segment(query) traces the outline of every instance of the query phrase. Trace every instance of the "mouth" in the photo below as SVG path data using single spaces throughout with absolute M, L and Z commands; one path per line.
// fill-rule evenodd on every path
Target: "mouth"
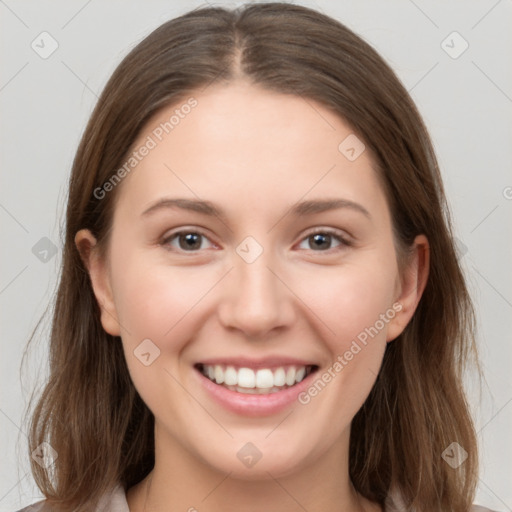
M 268 367 L 251 368 L 246 366 L 239 366 L 224 364 L 212 364 L 198 363 L 193 367 L 205 377 L 215 384 L 231 391 L 244 394 L 261 395 L 266 395 L 280 392 L 296 386 L 310 375 L 318 370 L 318 365 L 297 365 L 299 364 Z

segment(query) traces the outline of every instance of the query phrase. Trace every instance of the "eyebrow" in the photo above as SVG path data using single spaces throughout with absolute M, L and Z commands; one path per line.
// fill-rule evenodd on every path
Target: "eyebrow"
M 227 216 L 220 208 L 216 206 L 210 201 L 181 198 L 163 198 L 153 203 L 140 216 L 147 216 L 161 210 L 177 208 L 192 211 L 210 216 L 216 216 L 222 220 L 227 222 Z M 371 218 L 369 211 L 364 207 L 358 203 L 345 199 L 323 199 L 321 200 L 310 200 L 304 201 L 293 206 L 289 211 L 293 216 L 300 217 L 316 214 L 331 210 L 345 208 L 364 214 L 366 217 Z

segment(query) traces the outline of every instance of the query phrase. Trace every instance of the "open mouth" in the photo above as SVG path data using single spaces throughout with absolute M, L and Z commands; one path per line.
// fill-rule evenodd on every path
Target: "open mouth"
M 318 365 L 290 365 L 273 368 L 261 368 L 255 369 L 244 367 L 237 367 L 230 365 L 209 365 L 198 363 L 194 367 L 203 375 L 214 383 L 232 391 L 248 394 L 266 394 L 275 393 L 292 387 L 299 383 L 312 373 L 318 371 Z

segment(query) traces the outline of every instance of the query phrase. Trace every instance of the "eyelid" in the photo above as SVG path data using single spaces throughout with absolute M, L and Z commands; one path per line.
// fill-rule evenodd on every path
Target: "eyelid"
M 203 251 L 198 250 L 192 251 L 187 251 L 179 249 L 174 248 L 170 248 L 170 241 L 175 239 L 178 236 L 182 234 L 187 234 L 191 233 L 198 234 L 210 241 L 211 245 L 218 246 L 211 238 L 203 229 L 195 227 L 181 227 L 176 230 L 164 235 L 160 243 L 165 248 L 174 252 L 177 252 L 181 254 L 196 254 Z
M 348 247 L 352 245 L 352 242 L 349 235 L 339 229 L 323 227 L 315 227 L 307 231 L 301 238 L 298 243 L 300 244 L 309 237 L 318 234 L 325 234 L 337 239 L 340 243 L 340 245 L 326 250 L 320 250 L 316 251 L 312 249 L 308 250 L 315 253 L 330 254 L 344 247 Z M 198 234 L 209 240 L 212 245 L 218 246 L 203 229 L 195 227 L 179 227 L 176 231 L 172 231 L 168 234 L 164 235 L 160 243 L 167 249 L 170 245 L 170 241 L 174 239 L 179 235 L 193 233 Z M 196 254 L 203 251 L 199 250 L 187 251 L 173 248 L 169 250 L 183 254 L 185 253 Z
M 315 227 L 305 233 L 299 242 L 300 244 L 307 238 L 316 234 L 324 234 L 329 235 L 337 239 L 340 243 L 340 245 L 326 250 L 321 251 L 309 250 L 309 251 L 317 253 L 331 254 L 333 252 L 339 250 L 344 247 L 349 247 L 353 245 L 351 238 L 348 234 L 340 230 L 335 228 L 319 227 Z

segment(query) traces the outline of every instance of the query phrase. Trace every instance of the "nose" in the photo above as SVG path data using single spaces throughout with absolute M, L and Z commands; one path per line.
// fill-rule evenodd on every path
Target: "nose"
M 279 331 L 292 325 L 296 321 L 293 303 L 293 294 L 286 280 L 277 269 L 276 262 L 267 257 L 266 251 L 250 264 L 235 254 L 233 270 L 230 272 L 218 311 L 220 321 L 226 329 L 242 331 L 244 338 L 255 340 L 268 337 L 272 331 Z

